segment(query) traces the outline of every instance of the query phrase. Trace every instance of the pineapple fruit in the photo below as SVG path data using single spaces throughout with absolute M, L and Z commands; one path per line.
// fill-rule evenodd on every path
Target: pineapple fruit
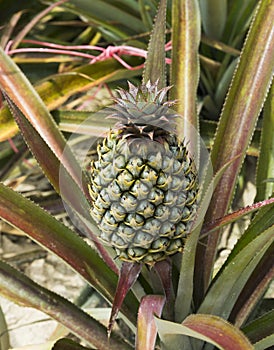
M 169 107 L 173 105 L 172 101 L 164 102 L 167 92 L 170 88 L 158 89 L 157 84 L 148 83 L 137 88 L 129 82 L 129 91 L 119 90 L 120 97 L 116 99 L 116 104 L 110 110 L 110 117 L 119 120 L 115 128 L 110 131 L 97 148 L 98 159 L 91 164 L 91 180 L 89 189 L 92 200 L 91 215 L 99 226 L 101 239 L 115 248 L 118 257 L 124 261 L 145 263 L 152 265 L 156 262 L 164 259 L 168 256 L 182 251 L 185 240 L 192 226 L 197 206 L 198 181 L 195 165 L 188 153 L 185 144 L 179 141 L 174 131 L 174 119 L 178 116 Z

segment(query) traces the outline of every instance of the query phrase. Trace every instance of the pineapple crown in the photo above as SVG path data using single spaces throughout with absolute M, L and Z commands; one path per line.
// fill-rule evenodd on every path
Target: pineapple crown
M 129 82 L 128 81 L 129 91 L 121 89 L 118 90 L 119 97 L 115 99 L 116 104 L 111 108 L 109 118 L 113 118 L 119 120 L 118 128 L 138 128 L 141 133 L 145 133 L 146 130 L 159 129 L 171 132 L 175 132 L 174 120 L 178 115 L 169 109 L 176 101 L 165 101 L 167 93 L 171 87 L 166 87 L 158 90 L 158 80 L 154 84 L 149 81 L 147 83 L 137 87 Z

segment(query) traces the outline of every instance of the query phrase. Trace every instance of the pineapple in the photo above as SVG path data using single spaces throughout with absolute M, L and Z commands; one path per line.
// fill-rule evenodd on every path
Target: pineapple
M 89 189 L 92 200 L 91 215 L 99 226 L 101 239 L 115 248 L 118 257 L 124 261 L 145 263 L 152 265 L 156 262 L 183 250 L 185 240 L 190 230 L 196 212 L 198 185 L 196 168 L 183 142 L 180 142 L 174 132 L 174 119 L 178 116 L 168 108 L 173 105 L 172 101 L 164 102 L 168 88 L 158 89 L 156 84 L 148 83 L 137 88 L 129 82 L 129 91 L 119 90 L 120 97 L 116 99 L 116 104 L 110 110 L 110 117 L 118 119 L 116 127 L 110 131 L 97 148 L 98 160 L 91 163 L 91 181 Z

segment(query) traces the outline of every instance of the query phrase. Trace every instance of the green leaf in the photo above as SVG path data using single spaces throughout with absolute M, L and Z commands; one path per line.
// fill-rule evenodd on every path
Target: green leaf
M 197 137 L 193 131 L 199 130 L 196 103 L 196 98 L 199 75 L 199 68 L 198 49 L 200 42 L 200 17 L 198 0 L 174 0 L 172 3 L 172 53 L 171 76 L 171 84 L 173 87 L 170 94 L 170 98 L 177 101 L 176 110 L 180 116 L 177 121 L 177 131 L 180 138 L 188 140 L 194 140 L 194 149 L 190 152 L 195 155 L 198 145 Z M 191 127 L 187 124 L 189 123 Z
M 99 0 L 94 1 L 78 0 L 70 0 L 69 3 L 63 5 L 64 7 L 81 16 L 89 20 L 93 23 L 97 24 L 99 29 L 104 33 L 115 35 L 116 39 L 120 39 L 128 37 L 127 33 L 142 33 L 144 29 L 141 19 L 134 16 L 126 9 L 124 10 L 112 4 L 107 1 Z M 106 28 L 106 31 L 102 30 Z M 114 22 L 115 24 L 110 23 Z
M 268 97 L 265 104 L 263 115 L 263 122 L 261 136 L 261 144 L 259 157 L 257 165 L 256 184 L 257 193 L 256 194 L 256 200 L 262 200 L 270 197 L 274 191 L 274 84 L 272 84 L 272 87 L 269 92 Z
M 92 230 L 88 230 L 100 253 L 107 263 L 115 269 L 115 265 L 109 257 L 105 250 L 99 242 L 97 242 L 92 231 L 96 232 L 97 228 L 92 222 L 89 213 L 89 204 L 87 200 L 89 194 L 87 180 L 73 153 L 58 129 L 52 117 L 32 86 L 23 74 L 19 70 L 13 62 L 8 59 L 8 57 L 3 56 L 2 68 L 8 70 L 15 69 L 18 73 L 15 78 L 7 79 L 3 81 L 5 89 L 9 91 L 13 87 L 17 86 L 16 94 L 12 93 L 12 96 L 7 97 L 5 91 L 5 95 L 9 106 L 13 112 L 16 120 L 20 127 L 23 135 L 30 149 L 42 168 L 56 190 L 70 206 L 76 210 L 78 215 L 88 220 Z M 20 108 L 14 103 L 13 99 L 19 104 Z M 26 95 L 24 89 L 30 89 Z M 21 109 L 25 111 L 26 115 L 23 114 Z
M 56 191 L 60 194 L 62 198 L 76 213 L 72 214 L 78 216 L 76 221 L 80 226 L 80 230 L 87 236 L 91 238 L 102 257 L 109 267 L 118 274 L 118 270 L 112 259 L 97 238 L 98 228 L 91 218 L 89 212 L 90 206 L 83 192 L 87 193 L 88 193 L 87 182 L 80 169 L 78 169 L 79 173 L 78 175 L 79 183 L 83 182 L 83 191 L 82 190 L 71 177 L 67 170 L 44 141 L 43 139 L 32 126 L 12 101 L 6 96 L 6 98 L 24 137 L 30 149 L 37 160 Z M 66 146 L 63 153 L 63 160 L 66 159 L 70 162 L 71 149 Z M 69 212 L 68 207 L 65 209 Z
M 150 7 L 149 9 L 146 2 L 146 0 L 139 0 L 138 3 L 139 3 L 140 13 L 141 16 L 144 24 L 147 31 L 151 31 L 153 26 L 153 21 L 149 12 L 149 11 L 153 5 L 151 2 Z
M 137 327 L 136 346 L 136 350 L 154 350 L 157 334 L 157 329 L 155 321 L 154 316 L 160 317 L 162 312 L 163 307 L 166 299 L 162 296 L 156 295 L 148 295 L 143 297 L 141 301 L 138 313 Z
M 212 150 L 212 161 L 214 170 L 217 171 L 220 167 L 237 154 L 241 154 L 241 157 L 236 161 L 232 163 L 223 176 L 216 189 L 211 202 L 207 216 L 207 221 L 212 221 L 223 216 L 228 209 L 233 195 L 238 174 L 252 136 L 258 117 L 263 105 L 272 79 L 274 38 L 273 25 L 274 7 L 272 1 L 260 1 L 255 16 L 245 43 L 239 63 L 226 99 Z M 207 246 L 203 254 L 204 278 L 206 286 L 209 283 L 213 269 L 217 246 L 219 239 L 219 231 L 208 236 Z
M 79 177 L 81 170 L 72 153 L 68 151 L 65 158 L 63 157 L 63 153 L 66 146 L 66 141 L 58 129 L 52 117 L 45 106 L 42 100 L 29 81 L 12 60 L 11 60 L 0 47 L 0 67 L 1 71 L 0 80 L 0 84 L 2 88 L 12 101 L 20 110 L 49 146 L 63 165 L 68 171 L 77 184 L 81 187 L 82 180 Z
M 128 79 L 140 74 L 140 70 L 130 70 L 122 67 L 120 63 L 112 58 L 104 61 L 94 63 L 81 66 L 80 67 L 63 74 L 57 74 L 50 77 L 45 81 L 43 81 L 36 85 L 37 91 L 47 106 L 49 110 L 56 109 L 66 101 L 71 96 L 77 93 L 86 91 L 105 82 L 110 82 L 122 79 Z M 134 63 L 134 58 L 127 61 L 128 64 Z
M 262 207 L 257 213 L 244 233 L 240 238 L 225 263 L 229 263 L 233 259 L 246 247 L 246 245 L 253 241 L 259 235 L 264 231 L 270 227 L 274 225 L 274 205 L 273 203 L 266 206 Z
M 273 331 L 274 317 L 274 310 L 269 312 L 251 322 L 241 329 L 251 341 L 254 345 L 255 350 L 263 350 L 269 347 L 274 346 L 274 335 Z
M 106 132 L 113 126 L 115 122 L 111 119 L 107 119 L 105 114 L 100 111 L 96 112 L 84 111 L 73 110 L 69 111 L 65 110 L 57 110 L 52 112 L 54 118 L 57 123 L 60 130 L 72 133 L 81 133 L 92 136 L 100 137 Z
M 109 340 L 104 326 L 70 302 L 64 298 L 40 286 L 27 277 L 23 274 L 2 261 L 0 261 L 0 293 L 7 298 L 28 307 L 33 307 L 47 314 L 64 325 L 74 334 L 88 342 L 91 345 L 111 349 L 132 349 L 125 342 L 113 337 Z
M 254 350 L 251 344 L 241 331 L 221 318 L 216 316 L 203 314 L 198 314 L 196 315 L 191 315 L 186 318 L 182 324 L 178 324 L 162 320 L 156 318 L 156 322 L 158 327 L 158 330 L 161 340 L 165 343 L 171 335 L 184 335 L 196 338 L 210 343 L 218 347 L 218 349 L 227 350 Z
M 228 16 L 224 33 L 223 38 L 224 42 L 237 47 L 244 37 L 249 26 L 256 7 L 258 3 L 258 0 L 245 0 L 240 2 L 236 1 L 232 2 L 228 9 Z
M 61 194 L 61 187 L 62 189 L 62 196 L 65 201 L 80 214 L 86 218 L 89 218 L 89 205 L 80 188 L 72 178 L 65 168 L 61 170 L 66 173 L 62 178 L 63 183 L 61 183 L 59 178 L 60 168 L 62 165 L 60 161 L 50 147 L 33 127 L 13 102 L 4 94 L 9 106 L 13 113 L 16 121 L 20 127 L 21 132 L 25 139 L 27 144 L 34 156 L 37 160 L 51 183 L 57 192 L 57 193 Z M 78 174 L 78 179 L 82 177 Z M 78 169 L 80 174 L 82 170 Z M 64 152 L 65 155 L 68 154 Z
M 274 248 L 274 244 L 268 249 L 259 263 L 254 270 L 249 279 L 245 285 L 231 313 L 230 317 L 230 321 L 232 321 L 235 326 L 240 327 L 246 322 L 251 313 L 262 299 L 266 292 L 271 282 L 274 278 L 274 268 L 273 264 Z
M 197 246 L 199 238 L 203 220 L 210 202 L 211 196 L 225 170 L 230 165 L 230 161 L 211 179 L 206 179 L 204 185 L 203 183 L 204 190 L 199 208 L 196 215 L 197 221 L 195 224 L 194 229 L 187 239 L 185 245 L 182 257 L 180 272 L 180 276 L 178 282 L 177 295 L 175 303 L 175 320 L 180 323 L 191 311 L 191 305 L 193 301 L 194 283 L 194 275 L 196 251 Z M 196 291 L 197 294 L 201 291 Z M 197 270 L 200 267 L 196 267 Z
M 30 238 L 57 255 L 67 263 L 75 270 L 101 294 L 108 300 L 112 302 L 115 293 L 117 278 L 115 274 L 103 261 L 94 250 L 85 243 L 80 237 L 49 214 L 29 200 L 0 183 L 0 215 L 3 219 L 26 233 Z M 130 292 L 123 305 L 122 310 L 129 319 L 134 323 L 134 312 L 137 314 L 138 302 Z
M 105 82 L 110 82 L 122 79 L 128 79 L 141 73 L 140 70 L 129 70 L 125 68 L 122 68 L 120 63 L 113 59 L 110 59 L 105 61 L 99 62 L 93 64 L 85 65 L 65 73 L 66 74 L 57 74 L 49 77 L 46 81 L 42 81 L 36 84 L 35 88 L 49 110 L 57 108 L 67 101 L 69 97 L 80 92 L 86 91 Z M 7 108 L 3 107 L 0 111 L 0 141 L 5 140 L 13 136 L 17 133 L 18 129 Z M 11 92 L 15 92 L 22 84 L 16 79 L 13 80 L 11 88 Z M 18 106 L 21 110 L 20 106 L 12 94 L 8 94 Z M 0 85 L 2 85 L 4 81 L 4 77 L 0 76 Z M 7 65 L 4 70 L 4 74 L 9 74 Z M 11 64 L 9 70 L 13 70 L 14 64 Z M 10 58 L 5 57 L 8 61 L 12 62 Z M 128 60 L 129 64 L 133 60 Z M 7 63 L 8 62 L 3 61 L 2 64 Z M 19 73 L 18 80 L 20 77 L 21 73 Z M 30 86 L 27 87 L 29 90 Z M 19 91 L 21 94 L 21 89 Z
M 205 32 L 208 37 L 214 39 L 221 39 L 226 23 L 227 13 L 227 0 L 199 0 L 200 5 L 202 24 Z
M 274 241 L 274 226 L 272 226 L 264 231 L 255 238 L 247 243 L 240 251 L 237 255 L 230 259 L 229 263 L 226 263 L 214 279 L 198 311 L 200 313 L 205 313 L 220 316 L 225 319 L 228 318 L 234 305 L 248 280 L 265 253 Z
M 244 216 L 252 213 L 266 206 L 270 205 L 274 202 L 274 198 L 270 198 L 269 200 L 265 200 L 251 205 L 243 208 L 231 213 L 226 215 L 220 219 L 215 220 L 214 222 L 204 224 L 203 231 L 202 230 L 203 235 L 207 235 L 215 230 L 238 220 Z
M 165 40 L 166 18 L 166 0 L 160 0 L 159 7 L 156 17 L 148 48 L 147 59 L 146 57 L 145 68 L 143 74 L 143 84 L 145 84 L 149 81 L 154 84 L 158 80 L 158 87 L 163 89 L 166 85 L 165 52 Z

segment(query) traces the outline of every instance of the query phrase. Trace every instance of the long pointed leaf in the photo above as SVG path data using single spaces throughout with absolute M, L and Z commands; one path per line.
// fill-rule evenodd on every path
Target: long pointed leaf
M 57 193 L 61 194 L 59 174 L 61 165 L 61 163 L 49 146 L 37 132 L 17 107 L 4 92 L 4 95 L 12 112 L 29 147 L 34 156 L 42 168 L 51 183 L 55 189 Z M 62 184 L 62 189 L 69 188 L 69 191 L 62 191 L 63 199 L 67 202 L 82 215 L 85 217 L 89 217 L 89 205 L 81 190 L 73 180 L 65 168 L 63 171 L 67 173 L 65 177 L 64 175 L 62 181 L 66 181 L 66 184 Z
M 111 333 L 116 319 L 119 311 L 126 296 L 137 279 L 141 271 L 142 265 L 138 263 L 123 262 L 121 269 L 117 287 L 116 288 L 114 299 L 108 327 L 108 331 L 109 337 Z
M 214 221 L 215 222 L 210 223 L 206 223 L 203 228 L 203 235 L 207 235 L 213 231 L 222 227 L 238 220 L 244 216 L 248 214 L 250 214 L 258 210 L 263 207 L 267 206 L 273 203 L 274 203 L 274 198 L 270 198 L 270 199 L 259 202 L 243 208 L 236 211 L 232 213 L 226 215 L 222 218 Z
M 157 334 L 157 329 L 156 324 L 154 319 L 154 315 L 160 318 L 165 301 L 165 299 L 163 296 L 155 295 L 146 295 L 141 301 L 138 313 L 137 329 L 136 346 L 136 350 L 154 350 Z
M 170 95 L 171 99 L 178 101 L 176 109 L 181 118 L 178 118 L 177 125 L 178 134 L 182 139 L 191 140 L 196 140 L 196 135 L 193 134 L 193 129 L 198 131 L 198 122 L 196 104 L 196 96 L 199 77 L 198 47 L 200 42 L 200 18 L 198 0 L 176 0 L 172 2 L 172 54 L 171 77 L 171 84 L 173 88 Z M 189 128 L 185 121 L 191 124 L 193 128 Z M 191 150 L 193 154 L 196 154 L 196 145 L 195 149 Z
M 274 266 L 273 262 L 274 250 L 274 245 L 272 245 L 264 255 L 262 259 L 256 268 L 251 275 L 248 281 L 244 287 L 230 315 L 230 319 L 237 327 L 241 327 L 250 315 L 253 310 L 258 303 L 263 297 L 266 292 L 269 285 L 274 278 Z
M 52 150 L 69 172 L 77 184 L 81 187 L 82 185 L 82 179 L 78 177 L 81 172 L 81 170 L 72 153 L 68 151 L 65 158 L 63 155 L 63 151 L 66 146 L 66 141 L 58 129 L 52 117 L 45 106 L 42 100 L 31 84 L 13 61 L 6 54 L 0 47 L 0 68 L 1 72 L 0 77 L 0 84 L 2 88 L 9 97 L 22 112 Z
M 230 159 L 236 155 L 241 153 L 241 157 L 228 168 L 215 191 L 207 216 L 207 221 L 212 221 L 223 216 L 228 209 L 234 192 L 237 176 L 244 158 L 246 150 L 251 139 L 258 116 L 261 110 L 272 79 L 272 75 L 274 55 L 274 31 L 273 27 L 274 5 L 273 1 L 260 1 L 257 9 L 256 14 L 245 43 L 236 72 L 225 103 L 212 150 L 212 161 L 215 172 Z M 219 230 L 208 237 L 207 247 L 203 254 L 205 260 L 201 263 L 204 267 L 204 277 L 206 286 L 211 278 L 217 245 L 219 240 Z
M 274 191 L 274 84 L 272 84 L 265 106 L 263 116 L 263 121 L 261 137 L 261 142 L 260 153 L 257 165 L 256 184 L 257 191 L 255 200 L 262 200 L 270 197 Z
M 222 319 L 212 315 L 198 314 L 196 315 L 191 315 L 185 319 L 182 324 L 173 323 L 168 321 L 161 320 L 156 318 L 156 321 L 160 337 L 164 343 L 167 342 L 169 337 L 176 335 L 185 335 L 209 342 L 222 350 L 254 350 L 248 339 L 238 329 Z
M 234 305 L 248 280 L 268 249 L 274 241 L 274 226 L 272 226 L 265 231 L 264 231 L 254 239 L 244 246 L 245 247 L 217 274 L 199 309 L 199 313 L 207 313 L 220 316 L 225 319 L 229 319 L 228 318 Z
M 77 223 L 80 230 L 92 240 L 105 262 L 118 274 L 118 270 L 103 246 L 99 241 L 96 234 L 98 229 L 94 222 L 92 220 L 89 213 L 90 206 L 80 187 L 75 182 L 70 175 L 67 170 L 51 150 L 43 139 L 32 126 L 13 102 L 6 96 L 8 104 L 11 109 L 23 135 L 31 151 L 42 168 L 51 183 L 57 192 L 67 204 L 77 212 L 71 216 L 72 220 L 76 214 L 77 219 L 72 221 L 77 222 Z M 64 158 L 66 158 L 67 153 L 70 153 L 70 149 L 67 145 L 64 151 Z M 82 178 L 81 172 L 77 177 Z M 66 207 L 67 211 L 70 213 L 67 206 Z M 86 226 L 86 220 L 88 224 Z
M 115 274 L 103 261 L 94 250 L 89 247 L 81 238 L 42 209 L 27 199 L 0 183 L 0 217 L 26 233 L 29 237 L 60 257 L 72 267 L 108 300 L 112 301 L 115 293 L 117 278 Z M 134 311 L 137 315 L 137 309 L 138 305 L 136 299 L 130 292 L 121 309 L 131 321 L 134 322 Z
M 107 337 L 106 329 L 97 321 L 70 302 L 64 298 L 40 286 L 27 277 L 4 262 L 0 261 L 0 294 L 11 300 L 29 307 L 33 307 L 44 312 L 64 325 L 76 335 L 85 340 L 91 345 L 94 345 L 100 348 L 119 349 L 131 349 L 128 344 L 120 340 L 119 342 L 114 336 L 110 341 Z
M 274 334 L 273 330 L 274 318 L 274 310 L 271 311 L 256 319 L 251 322 L 244 327 L 243 326 L 242 330 L 255 345 L 255 350 L 259 350 L 267 349 L 267 347 L 274 346 Z M 266 345 L 264 348 L 262 343 L 261 345 L 263 346 L 256 346 L 260 341 L 264 341 L 265 340 L 270 343 Z
M 159 88 L 164 88 L 166 85 L 166 80 L 165 57 L 165 40 L 166 18 L 166 0 L 160 0 L 159 7 L 157 15 L 156 15 L 154 27 L 151 35 L 149 44 L 148 48 L 148 52 L 145 64 L 145 67 L 143 75 L 143 83 L 146 84 L 149 80 L 152 84 L 158 81 Z
M 175 320 L 180 323 L 191 311 L 191 304 L 193 300 L 194 275 L 196 253 L 196 249 L 198 242 L 202 224 L 207 209 L 210 202 L 212 192 L 216 187 L 221 177 L 226 169 L 230 164 L 230 162 L 217 172 L 217 173 L 209 183 L 205 184 L 206 190 L 204 191 L 204 195 L 201 201 L 197 216 L 199 223 L 195 228 L 191 234 L 186 241 L 182 258 L 179 281 L 178 282 L 177 295 L 175 305 Z M 197 290 L 196 293 L 200 293 Z

